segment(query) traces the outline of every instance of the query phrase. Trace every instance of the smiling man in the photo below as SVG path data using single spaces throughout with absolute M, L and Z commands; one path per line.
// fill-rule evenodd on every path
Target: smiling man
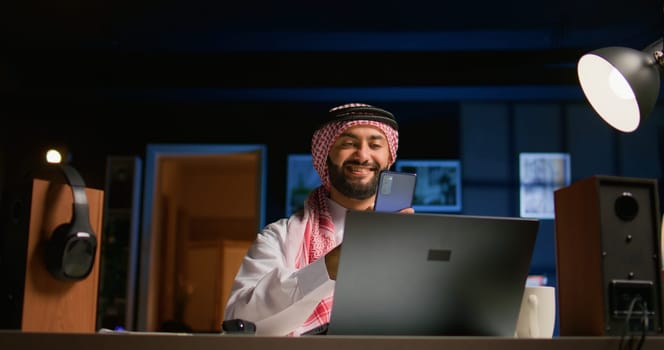
M 244 259 L 235 279 L 225 312 L 224 320 L 239 319 L 256 323 L 256 335 L 280 335 L 297 336 L 325 325 L 329 320 L 346 212 L 350 210 L 372 210 L 380 171 L 389 168 L 395 162 L 398 145 L 398 125 L 392 113 L 380 108 L 365 104 L 351 103 L 329 109 L 329 119 L 315 131 L 312 138 L 311 150 L 314 167 L 321 179 L 321 185 L 310 193 L 304 204 L 304 208 L 288 218 L 281 219 L 266 226 L 259 234 Z M 413 212 L 411 207 L 403 212 Z

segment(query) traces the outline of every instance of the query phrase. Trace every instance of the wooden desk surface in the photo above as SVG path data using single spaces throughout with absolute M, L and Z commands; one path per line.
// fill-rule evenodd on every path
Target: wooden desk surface
M 518 350 L 621 350 L 620 337 L 559 337 L 551 339 L 521 339 L 486 337 L 461 337 L 345 336 L 277 337 L 263 337 L 239 335 L 227 335 L 197 334 L 193 335 L 126 333 L 103 333 L 89 334 L 0 331 L 0 349 L 20 350 L 46 349 L 53 350 L 147 350 L 151 349 L 168 350 L 172 349 L 201 350 L 213 349 L 264 350 L 268 349 L 311 350 L 341 349 L 346 350 L 362 349 L 401 350 L 435 349 L 440 350 L 501 350 L 505 349 Z M 664 350 L 664 336 L 646 337 L 642 350 Z M 623 349 L 636 349 L 636 342 L 631 344 L 623 344 Z

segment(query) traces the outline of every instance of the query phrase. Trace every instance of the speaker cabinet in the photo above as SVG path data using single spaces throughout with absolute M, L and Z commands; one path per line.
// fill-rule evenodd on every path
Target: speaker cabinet
M 555 191 L 555 231 L 558 302 L 559 308 L 559 331 L 561 336 L 604 335 L 621 335 L 625 332 L 640 333 L 645 329 L 648 334 L 662 334 L 662 287 L 661 282 L 660 219 L 657 183 L 655 179 L 630 178 L 610 176 L 592 176 Z
M 107 160 L 104 204 L 103 245 L 100 272 L 99 297 L 97 320 L 97 328 L 120 329 L 134 330 L 134 324 L 136 283 L 138 265 L 139 217 L 141 186 L 141 161 L 139 157 L 121 156 L 109 156 Z

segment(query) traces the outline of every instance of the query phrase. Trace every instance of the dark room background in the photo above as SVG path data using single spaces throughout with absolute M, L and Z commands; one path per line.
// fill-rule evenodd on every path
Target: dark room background
M 281 2 L 227 2 L 183 1 L 147 2 L 107 1 L 50 3 L 31 0 L 1 5 L 0 18 L 4 49 L 0 57 L 0 116 L 0 188 L 6 191 L 41 164 L 41 156 L 46 147 L 65 146 L 89 187 L 104 188 L 108 156 L 133 156 L 145 159 L 147 144 L 265 144 L 267 149 L 267 181 L 265 223 L 281 218 L 284 214 L 287 155 L 309 152 L 311 134 L 331 106 L 347 102 L 365 102 L 392 110 L 400 123 L 399 159 L 457 159 L 461 161 L 463 206 L 460 214 L 519 216 L 519 152 L 562 152 L 570 154 L 572 182 L 597 174 L 661 179 L 663 109 L 659 105 L 638 131 L 627 135 L 614 131 L 598 118 L 579 90 L 575 63 L 584 52 L 611 45 L 642 49 L 663 33 L 660 1 L 561 1 L 542 3 L 520 0 L 501 2 L 380 1 L 317 3 L 299 1 Z M 555 279 L 554 220 L 542 220 L 531 271 Z

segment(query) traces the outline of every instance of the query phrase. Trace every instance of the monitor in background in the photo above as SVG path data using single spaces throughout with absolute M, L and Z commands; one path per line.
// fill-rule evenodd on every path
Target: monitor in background
M 413 173 L 417 174 L 417 182 L 413 200 L 413 207 L 416 212 L 445 212 L 449 213 L 460 212 L 462 208 L 462 201 L 461 190 L 462 186 L 461 177 L 461 164 L 459 160 L 415 159 L 402 159 L 396 161 L 395 168 L 397 171 Z
M 285 216 L 287 217 L 303 207 L 304 203 L 310 192 L 321 184 L 319 175 L 315 170 L 313 166 L 311 154 L 289 154 L 287 164 L 286 202 L 285 205 Z

